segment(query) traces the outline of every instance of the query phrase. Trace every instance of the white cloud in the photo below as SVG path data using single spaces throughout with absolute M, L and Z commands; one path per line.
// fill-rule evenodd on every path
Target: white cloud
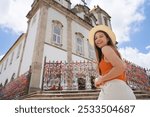
M 130 41 L 130 33 L 141 30 L 139 28 L 140 23 L 145 19 L 145 18 L 143 10 L 143 5 L 145 1 L 146 0 L 90 0 L 90 8 L 94 7 L 93 6 L 98 4 L 103 10 L 104 10 L 112 17 L 111 20 L 112 27 L 114 31 L 116 34 L 118 42 L 121 43 L 126 41 Z M 132 25 L 133 24 L 135 25 Z
M 98 5 L 109 14 L 112 18 L 111 17 L 111 22 L 113 29 L 116 34 L 119 43 L 122 43 L 130 40 L 130 33 L 140 30 L 138 26 L 140 25 L 140 24 L 144 19 L 145 18 L 143 10 L 143 5 L 146 0 L 86 0 L 87 3 L 90 8 L 93 8 L 94 5 Z M 27 27 L 27 20 L 26 15 L 29 11 L 31 9 L 31 5 L 33 2 L 33 0 L 1 0 L 0 3 L 0 28 L 7 28 L 17 33 L 20 32 L 25 32 Z M 124 58 L 133 62 L 141 66 L 150 68 L 149 57 L 150 59 L 150 53 L 145 54 L 141 53 L 138 49 L 129 47 L 125 47 L 127 48 L 121 48 L 120 50 Z M 73 6 L 76 4 L 82 4 L 81 0 L 71 0 Z M 0 55 L 0 59 L 1 59 L 3 55 Z M 134 23 L 134 27 L 132 27 L 133 25 Z M 150 0 L 149 1 L 148 3 L 150 3 Z
M 2 59 L 4 55 L 0 55 L 0 61 Z
M 26 32 L 27 24 L 27 20 L 26 16 L 29 11 L 31 7 L 30 7 L 33 1 L 34 0 L 1 0 L 0 3 L 0 28 L 8 28 L 8 29 L 13 31 L 17 33 L 22 32 Z
M 133 31 L 133 27 L 131 30 L 131 24 L 136 22 L 136 27 L 139 22 L 143 21 L 144 17 L 142 10 L 142 6 L 145 0 L 102 0 L 86 0 L 87 3 L 90 8 L 93 8 L 94 5 L 98 5 L 108 13 L 112 18 L 112 20 L 111 18 L 113 28 L 116 33 L 118 41 L 121 42 L 128 41 L 129 39 L 130 30 L 131 31 Z M 31 7 L 30 7 L 33 2 L 33 0 L 1 0 L 0 3 L 0 15 L 1 19 L 0 22 L 0 26 L 1 28 L 4 27 L 8 28 L 16 32 L 25 32 L 27 27 L 27 18 L 25 17 Z M 81 0 L 71 0 L 73 6 L 76 4 L 82 4 Z M 138 28 L 134 27 L 134 31 L 139 30 Z
M 142 53 L 136 48 L 127 47 L 125 48 L 120 48 L 119 50 L 123 58 L 125 58 L 125 59 L 130 61 L 140 66 L 145 68 L 149 68 L 150 70 L 150 60 L 149 62 L 150 56 L 150 52 L 146 53 L 147 54 Z
M 150 49 L 150 45 L 145 48 L 148 50 Z
M 27 26 L 27 20 L 26 16 L 27 14 L 31 8 L 31 4 L 32 4 L 34 0 L 1 0 L 0 3 L 0 28 L 3 28 L 3 30 L 7 31 L 7 29 L 11 30 L 16 33 L 25 32 L 26 32 Z M 72 6 L 74 6 L 76 4 L 82 4 L 81 0 L 73 0 L 75 1 L 70 1 L 72 2 Z

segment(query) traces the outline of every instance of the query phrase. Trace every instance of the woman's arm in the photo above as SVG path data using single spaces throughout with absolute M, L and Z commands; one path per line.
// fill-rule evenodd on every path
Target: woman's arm
M 105 46 L 102 48 L 102 52 L 104 56 L 107 60 L 107 61 L 111 63 L 113 67 L 112 68 L 108 73 L 103 76 L 102 76 L 98 82 L 100 84 L 108 80 L 110 80 L 120 75 L 125 71 L 125 67 L 126 67 L 124 63 L 119 57 L 113 49 L 109 46 Z

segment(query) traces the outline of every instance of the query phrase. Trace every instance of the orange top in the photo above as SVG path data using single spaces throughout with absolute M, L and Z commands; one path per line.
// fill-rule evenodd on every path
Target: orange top
M 103 59 L 102 59 L 99 65 L 99 69 L 101 70 L 101 75 L 104 75 L 108 73 L 112 68 L 113 67 L 111 63 L 107 62 Z M 122 74 L 117 77 L 111 79 L 119 79 L 125 81 L 126 81 L 125 72 L 122 73 Z M 109 81 L 109 80 L 108 79 L 108 81 Z M 107 82 L 107 81 L 106 80 L 106 82 Z

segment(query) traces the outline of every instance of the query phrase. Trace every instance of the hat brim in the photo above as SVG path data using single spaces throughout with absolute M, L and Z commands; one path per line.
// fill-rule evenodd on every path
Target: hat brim
M 94 27 L 90 30 L 89 35 L 89 41 L 92 46 L 94 46 L 94 36 L 97 31 L 103 31 L 107 33 L 115 46 L 116 41 L 116 37 L 114 33 L 108 26 L 103 25 L 99 25 Z

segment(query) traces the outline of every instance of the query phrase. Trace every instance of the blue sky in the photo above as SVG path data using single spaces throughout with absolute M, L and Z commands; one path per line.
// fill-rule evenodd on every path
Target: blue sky
M 131 40 L 128 42 L 121 44 L 120 48 L 121 47 L 123 47 L 130 46 L 134 48 L 137 48 L 141 51 L 139 52 L 145 53 L 145 54 L 149 52 L 150 48 L 150 47 L 147 46 L 150 46 L 150 5 L 145 2 L 144 7 L 144 14 L 145 18 L 140 24 L 139 30 L 141 31 L 134 32 L 130 34 L 130 36 Z
M 119 43 L 119 50 L 123 57 L 124 58 L 140 66 L 150 69 L 150 30 L 150 0 L 97 0 L 86 0 L 88 6 L 91 10 L 94 6 L 94 5 L 98 5 L 104 10 L 111 16 L 111 22 L 113 30 L 116 34 L 117 40 Z M 0 18 L 1 16 L 0 23 L 0 57 L 1 59 L 4 55 L 13 44 L 20 35 L 22 32 L 26 32 L 27 24 L 27 22 L 26 15 L 31 8 L 31 3 L 32 5 L 33 0 L 1 0 L 0 3 Z M 71 0 L 73 6 L 78 3 L 82 4 L 81 0 Z
M 0 55 L 4 55 L 16 40 L 18 38 L 19 34 L 16 34 L 7 29 L 1 29 L 0 27 Z M 8 32 L 9 31 L 11 32 Z

